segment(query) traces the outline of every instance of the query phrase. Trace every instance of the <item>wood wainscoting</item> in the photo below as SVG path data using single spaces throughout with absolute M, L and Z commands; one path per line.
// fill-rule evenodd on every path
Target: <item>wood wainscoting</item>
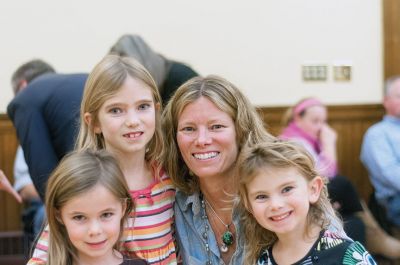
M 13 167 L 16 151 L 18 143 L 15 130 L 11 122 L 5 114 L 0 114 L 0 169 L 2 169 L 12 184 L 13 182 Z M 0 193 L 0 231 L 7 231 L 20 230 L 22 229 L 21 218 L 22 205 L 18 204 L 12 196 L 2 191 Z
M 348 177 L 354 184 L 361 197 L 368 201 L 369 196 L 372 191 L 372 187 L 369 180 L 367 172 L 360 161 L 359 157 L 363 136 L 367 129 L 373 124 L 381 120 L 384 114 L 384 107 L 378 105 L 348 105 L 328 106 L 329 117 L 328 122 L 336 131 L 338 135 L 337 147 L 338 149 L 338 161 L 340 174 Z M 269 131 L 275 135 L 279 135 L 282 129 L 282 118 L 288 107 L 264 107 L 259 109 Z
M 362 138 L 367 128 L 381 119 L 384 113 L 384 108 L 380 105 L 344 105 L 342 106 L 328 106 L 329 118 L 329 124 L 338 132 L 338 152 L 340 173 L 350 178 L 363 198 L 367 200 L 372 189 L 368 178 L 368 174 L 360 162 L 359 157 Z M 18 143 L 13 125 L 5 114 L 0 114 L 0 168 L 4 170 L 11 182 L 13 182 L 12 173 L 13 163 Z M 21 206 L 9 195 L 0 191 L 0 231 L 7 231 L 20 230 L 22 226 L 20 219 Z M 281 121 L 283 115 L 288 107 L 264 107 L 259 109 L 269 131 L 274 135 L 278 135 L 282 128 Z

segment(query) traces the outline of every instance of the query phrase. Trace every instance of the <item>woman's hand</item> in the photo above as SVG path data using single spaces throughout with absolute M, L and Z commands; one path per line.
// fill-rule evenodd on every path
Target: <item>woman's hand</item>
M 335 130 L 327 124 L 325 123 L 322 127 L 320 133 L 320 140 L 323 146 L 327 146 L 332 145 L 336 146 L 337 134 Z
M 18 193 L 12 186 L 2 170 L 0 170 L 0 190 L 3 190 L 9 193 L 20 203 L 22 203 L 22 199 Z
M 337 135 L 336 131 L 331 127 L 327 124 L 324 124 L 322 128 L 321 127 L 320 137 L 322 152 L 330 159 L 335 162 L 337 161 L 336 145 Z

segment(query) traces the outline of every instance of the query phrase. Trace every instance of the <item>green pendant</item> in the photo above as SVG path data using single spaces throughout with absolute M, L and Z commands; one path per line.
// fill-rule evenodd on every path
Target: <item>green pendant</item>
M 223 243 L 227 246 L 229 246 L 233 244 L 234 240 L 233 234 L 228 230 L 227 231 L 226 230 L 222 236 L 222 239 Z

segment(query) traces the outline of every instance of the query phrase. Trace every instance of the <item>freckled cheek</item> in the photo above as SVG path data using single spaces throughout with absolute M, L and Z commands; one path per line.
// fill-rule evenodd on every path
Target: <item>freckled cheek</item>
M 188 151 L 189 150 L 187 150 L 191 142 L 191 139 L 189 137 L 179 134 L 177 136 L 177 141 L 179 149 L 182 153 L 184 153 Z

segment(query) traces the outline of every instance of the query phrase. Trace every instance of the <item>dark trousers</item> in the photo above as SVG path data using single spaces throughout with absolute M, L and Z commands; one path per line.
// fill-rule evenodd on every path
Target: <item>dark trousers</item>
M 45 213 L 44 204 L 40 200 L 36 200 L 28 203 L 22 213 L 22 218 L 24 235 L 25 247 L 25 254 L 28 256 L 33 243 L 41 231 L 45 217 Z
M 341 206 L 337 210 L 341 216 L 343 220 L 344 225 L 344 229 L 348 236 L 354 240 L 358 241 L 364 245 L 366 241 L 365 238 L 365 225 L 361 219 L 355 213 L 363 211 L 358 194 L 353 184 L 346 177 L 338 175 L 331 179 L 327 186 L 331 202 L 339 204 Z

